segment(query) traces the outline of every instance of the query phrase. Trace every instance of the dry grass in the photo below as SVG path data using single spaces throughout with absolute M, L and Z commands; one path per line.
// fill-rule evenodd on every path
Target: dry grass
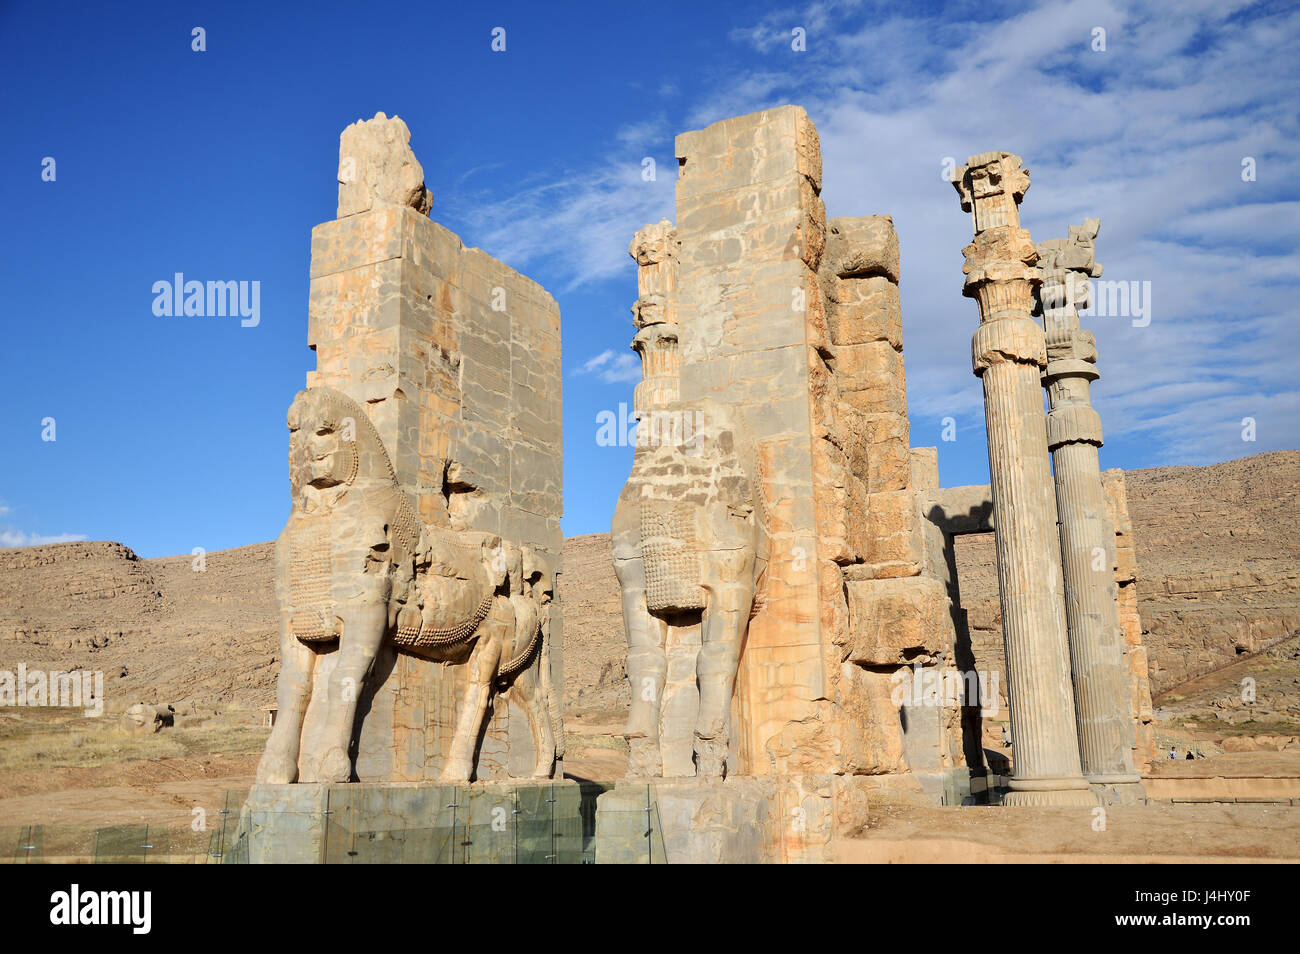
M 158 759 L 258 752 L 264 747 L 269 729 L 247 725 L 246 713 L 234 719 L 238 724 L 221 724 L 221 717 L 205 719 L 203 725 L 193 726 L 185 724 L 153 734 L 129 734 L 121 729 L 116 718 L 108 715 L 87 719 L 80 709 L 44 708 L 0 711 L 0 772 L 17 772 L 59 767 L 92 768 L 140 759 Z
M 566 749 L 605 749 L 627 753 L 627 742 L 622 736 L 589 734 L 565 732 Z

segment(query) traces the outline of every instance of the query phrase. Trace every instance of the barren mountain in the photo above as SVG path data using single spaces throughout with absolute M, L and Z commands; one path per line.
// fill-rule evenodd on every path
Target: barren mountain
M 1259 653 L 1300 629 L 1300 451 L 1281 451 L 1204 467 L 1182 466 L 1126 471 L 1128 500 L 1138 558 L 1137 589 L 1153 695 L 1233 662 L 1241 655 Z M 975 654 L 980 663 L 1001 667 L 1001 623 L 992 535 L 971 535 L 957 538 L 956 552 L 963 607 L 967 609 Z
M 117 542 L 85 542 L 0 550 L 0 669 L 103 670 L 108 708 L 117 711 L 138 700 L 173 703 L 180 709 L 255 708 L 273 700 L 278 654 L 270 542 L 207 554 L 201 565 L 190 555 L 144 560 Z M 1300 450 L 1259 455 L 1208 467 L 1170 467 L 1130 471 L 1127 476 L 1129 503 L 1138 553 L 1140 606 L 1156 692 L 1265 649 L 1300 629 Z M 628 704 L 619 592 L 611 565 L 608 533 L 568 538 L 558 596 L 565 613 L 566 705 L 590 718 L 612 717 Z M 1000 656 L 1000 625 L 991 536 L 971 536 L 958 541 L 959 575 L 978 657 Z

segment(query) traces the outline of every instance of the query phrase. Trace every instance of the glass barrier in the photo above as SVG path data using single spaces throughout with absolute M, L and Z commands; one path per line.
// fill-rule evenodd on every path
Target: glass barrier
M 568 780 L 543 784 L 447 786 L 339 786 L 261 799 L 247 790 L 227 790 L 217 813 L 197 821 L 193 812 L 180 812 L 135 823 L 106 826 L 35 825 L 0 827 L 0 863 L 199 864 L 296 863 L 353 864 L 523 864 L 666 863 L 664 840 L 651 786 L 645 786 L 644 808 L 602 811 L 597 819 L 596 800 L 610 785 Z

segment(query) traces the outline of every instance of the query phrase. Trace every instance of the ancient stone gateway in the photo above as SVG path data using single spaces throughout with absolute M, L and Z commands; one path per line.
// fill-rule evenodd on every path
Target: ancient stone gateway
M 834 840 L 861 829 L 872 790 L 954 805 L 989 798 L 980 711 L 998 698 L 976 671 L 952 553 L 955 535 L 994 531 L 997 541 L 1015 765 L 1007 803 L 1087 806 L 1141 795 L 1134 767 L 1150 758 L 1150 706 L 1133 585 L 1136 576 L 1122 475 L 1099 472 L 1100 427 L 1087 399 L 1096 350 L 1077 322 L 1078 281 L 1094 273 L 1095 221 L 1035 248 L 1017 218 L 1029 174 L 1005 152 L 974 157 L 955 183 L 975 224 L 964 288 L 981 306 L 972 359 L 985 387 L 992 483 L 987 487 L 940 489 L 936 449 L 909 447 L 898 241 L 889 216 L 825 219 L 818 134 L 802 109 L 785 105 L 678 136 L 677 220 L 644 227 L 629 246 L 638 267 L 633 346 L 642 359 L 636 456 L 611 525 L 629 654 L 628 778 L 598 799 L 596 860 L 640 858 L 650 818 L 671 861 L 830 860 Z M 443 800 L 480 818 L 493 784 L 562 775 L 562 618 L 553 596 L 562 548 L 559 308 L 540 287 L 438 226 L 403 122 L 380 114 L 341 136 L 338 217 L 313 231 L 309 337 L 318 365 L 289 409 L 291 514 L 276 547 L 282 654 L 278 718 L 245 809 L 243 829 L 330 816 L 337 791 L 361 792 L 350 808 L 362 823 L 417 830 Z M 311 820 L 303 836 L 312 853 L 323 835 Z M 303 860 L 276 848 L 263 859 Z
M 722 821 L 710 831 L 680 829 L 681 858 L 824 859 L 832 834 L 852 829 L 866 789 L 898 786 L 957 804 L 970 792 L 959 705 L 944 707 L 902 685 L 917 668 L 956 670 L 962 663 L 943 571 L 925 548 L 919 489 L 937 485 L 934 452 L 910 452 L 903 368 L 897 237 L 887 216 L 825 220 L 818 135 L 802 108 L 787 106 L 721 122 L 678 137 L 677 223 L 663 222 L 638 232 L 630 249 L 639 266 L 633 346 L 643 359 L 643 378 L 634 398 L 640 421 L 635 461 L 613 522 L 615 566 L 623 592 L 633 704 L 627 729 L 631 775 L 652 777 L 663 815 L 689 820 L 689 806 L 704 798 Z M 631 809 L 646 790 L 630 784 L 601 797 L 601 816 Z
M 273 802 L 290 783 L 381 783 L 543 778 L 562 773 L 562 620 L 552 597 L 561 554 L 561 425 L 559 309 L 539 286 L 429 220 L 431 201 L 404 122 L 381 114 L 346 128 L 340 142 L 338 217 L 313 231 L 308 339 L 318 365 L 289 411 L 292 511 L 276 551 L 282 632 L 279 716 L 257 775 Z
M 967 250 L 967 291 L 982 307 L 973 360 L 985 383 L 993 485 L 952 499 L 939 487 L 935 449 L 909 448 L 897 238 L 888 216 L 825 220 L 818 135 L 803 110 L 790 105 L 724 121 L 678 137 L 677 217 L 638 231 L 629 250 L 639 266 L 633 347 L 642 358 L 643 378 L 633 398 L 640 423 L 634 462 L 613 522 L 614 561 L 622 592 L 632 703 L 627 729 L 630 782 L 603 796 L 598 823 L 649 798 L 658 805 L 670 856 L 693 860 L 823 859 L 832 839 L 857 825 L 866 790 L 895 787 L 954 805 L 980 796 L 986 777 L 979 725 L 980 699 L 950 546 L 958 521 L 997 533 L 1016 768 L 1006 801 L 1012 804 L 1096 805 L 1095 785 L 1131 786 L 1138 680 L 1126 670 L 1117 624 L 1100 636 L 1083 621 L 1114 605 L 1118 569 L 1116 491 L 1103 495 L 1099 470 L 1077 467 L 1095 487 L 1061 505 L 1067 547 L 1102 546 L 1101 569 L 1063 585 L 1062 548 L 1040 377 L 1048 367 L 1048 386 L 1074 366 L 1050 365 L 1043 329 L 1031 316 L 1044 303 L 1056 321 L 1056 298 L 1039 299 L 1039 253 L 1020 226 L 1016 207 L 1029 181 L 1016 158 L 998 152 L 974 158 L 957 184 L 975 221 L 976 240 Z M 1076 683 L 1084 687 L 1090 740 L 1107 731 L 1085 780 L 1074 700 Z M 1078 626 L 1067 630 L 1066 599 L 1089 586 Z M 1082 439 L 1055 423 L 1053 448 Z M 620 859 L 617 845 L 601 844 L 607 860 Z M 942 689 L 954 681 L 965 690 L 952 697 Z

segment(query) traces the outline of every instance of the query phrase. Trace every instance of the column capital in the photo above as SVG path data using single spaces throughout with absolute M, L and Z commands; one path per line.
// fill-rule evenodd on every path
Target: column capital
M 1069 226 L 1069 238 L 1048 240 L 1037 244 L 1042 281 L 1037 290 L 1035 313 L 1043 315 L 1050 360 L 1073 358 L 1094 363 L 1097 357 L 1093 335 L 1080 329 L 1078 309 L 1089 307 L 1091 290 L 1089 279 L 1099 277 L 1104 270 L 1095 260 L 1095 241 L 1100 229 L 1100 219 L 1089 218 L 1081 225 Z
M 1088 443 L 1099 447 L 1103 444 L 1101 423 L 1099 415 L 1091 406 L 1080 403 L 1058 405 L 1050 410 L 1047 417 L 1048 450 L 1055 450 L 1062 445 L 1070 443 Z
M 638 288 L 641 294 L 632 306 L 633 322 L 636 332 L 630 346 L 641 357 L 643 379 L 635 386 L 633 398 L 633 418 L 640 421 L 648 414 L 674 406 L 679 401 L 680 381 L 680 359 L 677 320 L 677 255 L 679 244 L 676 229 L 671 221 L 665 219 L 645 226 L 634 234 L 629 246 L 629 254 L 638 263 Z
M 1002 151 L 993 151 L 974 155 L 968 158 L 967 163 L 956 170 L 953 184 L 961 198 L 961 209 L 972 214 L 973 228 L 976 235 L 987 230 L 1009 226 L 1018 229 L 1020 225 L 1018 207 L 1030 185 L 1029 170 L 1023 169 L 1021 157 Z
M 629 254 L 641 267 L 660 263 L 671 257 L 675 256 L 678 244 L 676 229 L 670 220 L 664 219 L 657 223 L 646 225 L 635 233 L 629 245 Z
M 986 369 L 996 363 L 1009 360 L 1036 365 L 1041 369 L 1048 363 L 1042 330 L 1034 320 L 1028 317 L 1009 317 L 981 324 L 972 337 L 972 365 L 977 376 L 981 376 Z

